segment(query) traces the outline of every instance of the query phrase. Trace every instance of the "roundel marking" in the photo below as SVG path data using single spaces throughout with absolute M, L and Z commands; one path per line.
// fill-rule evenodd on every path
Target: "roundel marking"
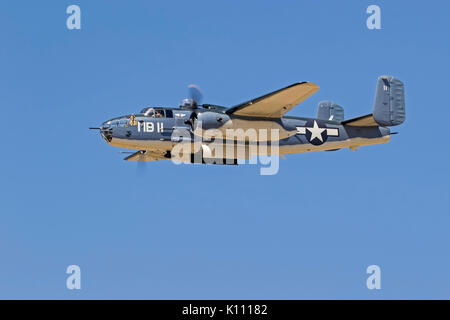
M 297 134 L 304 134 L 308 142 L 312 144 L 317 146 L 321 145 L 326 142 L 329 136 L 339 136 L 339 128 L 327 128 L 326 124 L 323 121 L 315 119 L 308 119 L 303 127 L 297 127 Z

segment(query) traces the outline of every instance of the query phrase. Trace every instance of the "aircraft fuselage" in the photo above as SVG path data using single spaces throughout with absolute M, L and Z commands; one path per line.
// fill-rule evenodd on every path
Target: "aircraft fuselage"
M 207 144 L 219 136 L 225 141 L 233 140 L 237 143 L 265 142 L 270 145 L 277 141 L 280 154 L 286 154 L 330 150 L 335 150 L 348 147 L 353 150 L 360 146 L 387 143 L 390 139 L 390 128 L 378 126 L 368 127 L 347 126 L 335 121 L 285 116 L 281 118 L 275 119 L 247 117 L 228 115 L 223 112 L 196 110 L 196 120 L 191 117 L 193 111 L 181 109 L 160 109 L 162 114 L 157 117 L 143 114 L 129 115 L 109 120 L 102 124 L 100 131 L 106 142 L 113 146 L 136 150 L 148 150 L 170 152 L 174 146 L 180 142 L 180 138 L 177 132 L 188 132 L 193 144 L 195 138 L 200 139 L 202 144 Z M 237 134 L 233 137 L 236 132 L 244 135 L 244 140 Z

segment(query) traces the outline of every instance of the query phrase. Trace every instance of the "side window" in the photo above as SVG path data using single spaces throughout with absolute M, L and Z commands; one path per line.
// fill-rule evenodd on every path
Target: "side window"
M 169 118 L 173 118 L 173 111 L 171 110 L 166 110 L 166 117 Z
M 155 112 L 155 118 L 163 118 L 164 116 L 164 110 L 158 109 L 156 109 Z

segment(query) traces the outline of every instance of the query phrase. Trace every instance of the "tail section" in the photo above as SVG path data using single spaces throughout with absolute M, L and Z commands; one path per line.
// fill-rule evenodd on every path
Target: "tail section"
M 401 124 L 405 121 L 405 108 L 404 85 L 401 81 L 391 76 L 381 76 L 378 80 L 374 105 L 373 110 L 373 118 L 380 126 L 395 126 Z
M 375 100 L 372 114 L 365 115 L 360 117 L 340 122 L 344 125 L 353 126 L 364 126 L 368 127 L 377 126 L 394 126 L 402 124 L 405 120 L 405 108 L 404 85 L 401 81 L 391 76 L 381 76 L 378 80 L 376 91 Z

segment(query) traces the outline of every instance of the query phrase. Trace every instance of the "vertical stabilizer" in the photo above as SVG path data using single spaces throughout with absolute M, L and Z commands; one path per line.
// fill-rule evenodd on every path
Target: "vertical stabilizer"
M 321 101 L 318 106 L 317 114 L 317 118 L 323 120 L 330 120 L 337 121 L 339 122 L 344 120 L 344 110 L 342 107 L 331 101 Z
M 382 126 L 395 126 L 401 124 L 405 121 L 405 109 L 404 86 L 401 81 L 391 76 L 381 76 L 378 80 L 374 105 L 373 110 L 373 117 L 378 124 Z

